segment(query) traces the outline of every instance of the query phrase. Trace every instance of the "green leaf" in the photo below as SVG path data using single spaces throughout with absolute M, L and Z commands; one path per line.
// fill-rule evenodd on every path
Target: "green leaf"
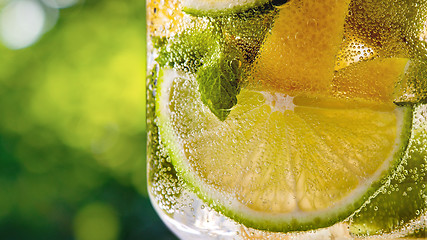
M 256 57 L 262 42 L 269 29 L 270 29 L 277 11 L 269 9 L 255 9 L 253 10 L 223 18 L 208 18 L 201 21 L 195 21 L 188 25 L 186 29 L 175 35 L 169 38 L 164 38 L 152 39 L 154 48 L 158 49 L 159 55 L 156 60 L 162 68 L 166 66 L 185 71 L 195 75 L 199 85 L 199 90 L 203 102 L 222 122 L 228 116 L 232 107 L 237 104 L 237 96 L 240 91 L 239 83 L 242 76 L 250 67 Z
M 198 70 L 196 78 L 199 85 L 199 90 L 203 103 L 207 105 L 212 112 L 222 121 L 228 116 L 232 107 L 237 104 L 237 96 L 240 91 L 239 83 L 242 73 L 241 64 L 241 60 L 238 53 L 219 49 L 211 57 L 206 60 L 204 65 Z

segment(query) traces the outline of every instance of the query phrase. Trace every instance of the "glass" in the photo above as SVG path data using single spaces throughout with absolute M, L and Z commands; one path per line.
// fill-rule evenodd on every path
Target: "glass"
M 427 109 L 427 1 L 423 0 L 321 0 L 253 0 L 245 1 L 147 0 L 148 46 L 147 100 L 148 162 L 148 188 L 153 206 L 167 226 L 181 239 L 304 239 L 362 239 L 371 237 L 390 238 L 426 238 Z

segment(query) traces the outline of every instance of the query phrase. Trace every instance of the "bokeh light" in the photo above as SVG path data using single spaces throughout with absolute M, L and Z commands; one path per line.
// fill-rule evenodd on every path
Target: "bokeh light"
M 79 0 L 4 0 L 0 2 L 0 40 L 5 46 L 11 49 L 20 49 L 28 47 L 37 42 L 41 36 L 55 26 L 59 17 L 59 9 L 70 7 L 78 3 Z
M 115 240 L 119 238 L 120 223 L 117 214 L 112 206 L 102 203 L 92 203 L 79 210 L 74 220 L 74 228 L 76 240 Z
M 52 8 L 64 8 L 69 7 L 77 3 L 80 0 L 42 0 L 42 2 L 46 4 L 48 6 Z
M 26 47 L 32 44 L 41 36 L 45 22 L 45 14 L 43 8 L 38 2 L 30 0 L 20 0 L 18 1 L 11 1 L 6 7 L 5 6 L 0 14 L 0 31 L 2 42 L 8 47 L 12 49 L 18 49 Z

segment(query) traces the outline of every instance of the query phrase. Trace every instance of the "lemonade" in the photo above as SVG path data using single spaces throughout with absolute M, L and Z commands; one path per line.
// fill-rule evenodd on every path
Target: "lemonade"
M 152 0 L 147 3 L 149 37 L 148 42 L 147 109 L 148 147 L 148 187 L 153 205 L 166 225 L 181 239 L 304 239 L 425 238 L 427 223 L 427 104 L 427 1 L 358 0 Z

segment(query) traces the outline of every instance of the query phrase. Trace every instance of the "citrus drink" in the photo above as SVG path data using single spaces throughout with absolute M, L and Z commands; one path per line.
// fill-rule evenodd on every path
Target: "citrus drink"
M 374 236 L 388 238 L 424 236 L 426 225 L 427 120 L 426 97 L 427 76 L 425 70 L 427 51 L 426 44 L 427 1 L 291 0 L 163 0 L 147 2 L 149 38 L 147 91 L 148 165 L 148 187 L 153 205 L 169 228 L 181 239 L 348 239 Z

